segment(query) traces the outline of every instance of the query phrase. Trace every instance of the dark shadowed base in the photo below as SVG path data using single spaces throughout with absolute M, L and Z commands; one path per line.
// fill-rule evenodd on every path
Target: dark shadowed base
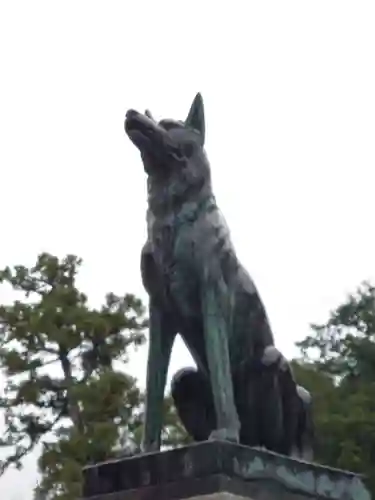
M 175 500 L 180 499 L 203 500 L 304 500 L 310 499 L 361 500 L 372 500 L 360 477 L 352 473 L 329 468 L 292 459 L 272 453 L 226 442 L 213 441 L 195 444 L 174 450 L 135 456 L 86 467 L 84 471 L 84 498 L 94 500 Z

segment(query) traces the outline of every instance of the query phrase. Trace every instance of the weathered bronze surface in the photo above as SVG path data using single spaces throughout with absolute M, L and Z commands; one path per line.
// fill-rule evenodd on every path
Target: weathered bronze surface
M 210 166 L 205 153 L 205 118 L 202 98 L 199 93 L 195 98 L 185 121 L 163 120 L 157 123 L 148 111 L 144 115 L 131 109 L 126 114 L 125 131 L 141 154 L 148 185 L 147 240 L 142 252 L 141 265 L 143 282 L 150 298 L 150 331 L 147 376 L 147 395 L 143 450 L 147 452 L 159 449 L 162 423 L 162 404 L 172 346 L 177 332 L 181 335 L 196 362 L 197 368 L 180 370 L 172 381 L 172 393 L 179 414 L 188 432 L 197 440 L 218 439 L 265 447 L 274 451 L 311 458 L 311 440 L 312 428 L 309 394 L 296 385 L 289 365 L 274 345 L 274 340 L 264 306 L 252 279 L 237 258 L 226 223 L 218 207 L 212 190 Z

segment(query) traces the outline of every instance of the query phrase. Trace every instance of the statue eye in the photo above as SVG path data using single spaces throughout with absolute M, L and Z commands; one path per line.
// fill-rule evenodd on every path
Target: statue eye
M 187 142 L 183 144 L 183 150 L 184 156 L 187 158 L 191 158 L 189 157 L 193 156 L 195 144 L 192 142 Z
M 180 161 L 184 159 L 185 158 L 185 154 L 184 153 L 183 148 L 179 147 L 174 147 L 176 148 L 171 149 L 170 153 L 176 160 Z

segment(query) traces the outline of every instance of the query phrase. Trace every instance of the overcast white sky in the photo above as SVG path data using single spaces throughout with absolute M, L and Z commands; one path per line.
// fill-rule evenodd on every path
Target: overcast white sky
M 309 323 L 323 321 L 331 309 L 362 280 L 375 276 L 374 189 L 375 144 L 375 2 L 370 1 L 216 1 L 94 1 L 12 1 L 0 3 L 0 198 L 1 229 L 0 264 L 31 264 L 41 250 L 57 254 L 78 253 L 85 261 L 80 283 L 94 303 L 100 301 L 106 291 L 133 292 L 145 298 L 140 278 L 139 255 L 145 233 L 145 177 L 138 153 L 124 134 L 123 121 L 127 108 L 150 108 L 155 116 L 184 119 L 196 91 L 202 91 L 206 109 L 208 153 L 218 202 L 230 226 L 237 253 L 254 278 L 266 304 L 278 346 L 288 355 L 294 354 L 293 343 L 307 334 Z M 32 455 L 21 472 L 9 471 L 0 481 L 2 500 L 29 500 L 36 478 L 35 459 Z M 133 358 L 130 369 L 144 383 L 145 351 Z M 173 370 L 190 360 L 180 344 L 173 353 Z

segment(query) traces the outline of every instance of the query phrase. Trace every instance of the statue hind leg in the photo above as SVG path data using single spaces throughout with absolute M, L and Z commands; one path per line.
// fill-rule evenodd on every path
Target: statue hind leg
M 275 450 L 283 454 L 310 461 L 313 459 L 313 451 L 314 429 L 311 400 L 312 400 L 310 393 L 296 383 L 291 365 L 284 357 L 274 346 L 269 346 L 265 351 L 263 358 L 263 362 L 268 368 L 271 367 L 277 375 L 282 407 L 282 426 L 283 424 L 282 438 L 279 450 Z
M 209 381 L 205 375 L 198 370 L 191 368 L 185 368 L 180 370 L 174 375 L 171 385 L 171 394 L 179 417 L 189 435 L 196 441 L 201 441 L 208 440 L 211 433 L 216 427 L 216 423 L 215 410 Z
M 282 445 L 283 425 L 282 402 L 277 371 L 273 366 L 264 365 L 264 360 L 260 359 L 250 359 L 243 367 L 241 371 L 237 372 L 235 379 L 235 387 L 236 403 L 241 424 L 240 439 L 241 444 L 249 446 L 260 446 L 276 452 L 281 452 Z
M 312 407 L 312 398 L 310 393 L 306 389 L 301 386 L 297 386 L 297 392 L 300 404 L 299 407 L 300 408 L 297 432 L 296 443 L 297 456 L 306 461 L 313 461 L 314 455 L 314 436 L 315 432 L 314 425 Z
M 259 378 L 254 371 L 248 369 L 249 362 L 245 364 L 248 365 L 242 370 L 238 370 L 234 377 L 234 386 L 236 406 L 241 425 L 240 430 L 240 443 L 249 446 L 261 446 L 260 427 L 260 418 L 259 405 L 260 399 L 259 382 Z

